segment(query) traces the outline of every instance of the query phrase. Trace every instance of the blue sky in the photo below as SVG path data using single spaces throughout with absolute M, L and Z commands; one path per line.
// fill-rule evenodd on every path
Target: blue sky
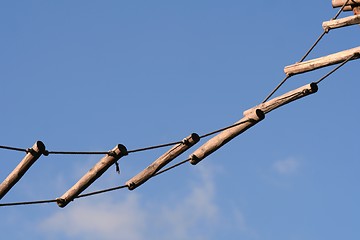
M 260 103 L 284 76 L 283 68 L 298 61 L 322 32 L 321 24 L 336 15 L 330 1 L 293 1 L 290 5 L 283 1 L 139 1 L 10 1 L 0 3 L 0 66 L 2 114 L 1 145 L 29 148 L 38 140 L 43 141 L 48 150 L 81 151 L 109 151 L 119 142 L 132 149 L 181 140 L 193 132 L 203 134 L 229 125 L 242 118 L 242 112 Z M 125 189 L 97 196 L 76 200 L 63 209 L 54 204 L 8 207 L 1 207 L 1 235 L 7 239 L 200 239 L 293 240 L 308 239 L 359 239 L 360 194 L 357 190 L 360 148 L 359 141 L 359 61 L 352 61 L 319 85 L 319 92 L 268 114 L 265 120 L 238 137 L 195 166 L 187 164 L 151 180 L 134 191 Z M 21 180 L 0 202 L 10 202 L 53 199 L 62 195 L 99 160 L 100 156 L 51 156 L 41 157 Z M 120 160 L 121 174 L 117 175 L 113 166 L 86 191 L 91 191 L 122 185 L 168 149 L 160 149 L 128 155 Z M 360 26 L 353 26 L 345 29 L 330 31 L 309 57 L 315 58 L 358 46 Z M 275 95 L 281 94 L 316 80 L 331 69 L 327 68 L 291 78 Z M 0 178 L 4 179 L 23 157 L 23 153 L 1 150 Z M 195 147 L 176 159 L 184 161 Z M 352 13 L 342 13 L 342 18 Z

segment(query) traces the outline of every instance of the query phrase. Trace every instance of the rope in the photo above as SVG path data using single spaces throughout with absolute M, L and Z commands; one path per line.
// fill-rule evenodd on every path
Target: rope
M 343 66 L 353 58 L 359 54 L 360 53 L 357 53 L 353 54 L 353 55 L 349 57 L 339 65 L 332 70 L 317 81 L 314 83 L 318 84 L 328 77 L 339 69 Z
M 222 128 L 206 134 L 200 136 L 200 139 L 208 137 L 215 134 L 223 131 L 237 126 L 245 123 L 251 120 L 249 120 L 249 119 L 241 122 L 239 122 L 234 124 L 227 127 Z
M 53 199 L 49 200 L 40 200 L 34 201 L 18 202 L 4 203 L 0 204 L 0 207 L 12 206 L 29 205 L 36 205 L 48 203 L 56 203 L 57 201 L 56 199 Z M 123 186 L 112 187 L 114 188 L 109 188 L 84 194 L 78 195 L 75 199 L 83 198 L 95 195 L 97 195 L 117 190 L 126 188 L 128 186 L 126 185 L 121 185 Z M 158 172 L 151 177 L 154 177 L 160 175 L 164 173 L 180 166 L 189 161 L 190 161 L 190 158 L 187 159 L 171 166 L 163 170 Z
M 20 202 L 6 203 L 0 204 L 0 207 L 11 206 L 28 205 L 43 204 L 48 203 L 52 203 L 57 201 L 54 199 L 52 200 L 46 200 L 34 201 Z
M 109 154 L 109 152 L 103 152 L 105 151 L 98 152 L 94 151 L 86 152 L 72 151 L 49 151 L 45 150 L 44 155 L 47 156 L 50 154 L 86 155 L 105 154 Z M 0 207 L 10 206 L 29 205 L 41 204 L 57 202 L 56 198 L 49 200 L 44 200 L 32 201 L 20 202 L 4 203 L 0 204 Z M 115 187 L 92 192 L 84 194 L 78 195 L 75 199 L 79 198 L 83 198 L 104 193 L 117 190 L 126 188 L 128 185 L 124 185 Z M 128 151 L 128 153 L 132 153 L 150 150 L 165 147 L 172 146 L 183 142 L 181 141 L 177 141 L 164 144 L 156 145 L 148 147 L 136 149 Z M 359 55 L 359 53 L 356 53 L 349 57 L 336 67 L 317 81 L 314 83 L 318 84 L 335 72 L 343 66 L 353 58 Z M 224 128 L 219 129 L 205 134 L 200 137 L 201 139 L 215 134 L 228 129 L 235 127 L 248 121 L 250 121 L 246 120 L 229 126 Z M 180 166 L 191 160 L 189 158 L 162 170 L 153 175 L 152 177 L 155 177 Z M 315 42 L 308 51 L 301 59 L 300 62 L 304 61 L 310 53 L 316 46 L 328 31 L 329 30 L 325 30 Z M 265 99 L 263 103 L 267 101 L 292 75 L 287 75 L 278 85 Z M 15 151 L 28 152 L 28 150 L 26 149 L 0 145 L 0 149 L 3 149 Z M 345 7 L 350 0 L 347 0 L 333 19 L 334 20 L 338 17 Z
M 315 42 L 306 53 L 300 60 L 299 62 L 303 62 L 306 58 L 313 50 L 318 44 L 322 39 L 328 32 L 329 31 L 324 30 L 323 32 L 318 38 Z
M 105 152 L 106 151 L 49 151 L 45 150 L 44 155 L 47 156 L 52 154 L 57 155 L 100 155 L 109 154 L 109 151 Z M 170 146 L 174 146 L 174 145 L 182 143 L 182 141 L 175 141 L 177 142 L 173 142 L 157 145 L 141 148 L 130 150 L 128 150 L 128 154 L 133 153 L 151 150 Z M 205 138 L 220 132 L 237 126 L 247 122 L 248 120 L 241 122 L 222 128 L 216 130 L 202 135 L 201 134 L 200 138 Z M 0 146 L 0 148 L 10 150 L 26 152 L 28 151 L 27 149 L 23 149 L 6 146 Z
M 13 151 L 27 152 L 27 149 L 18 148 L 14 147 L 6 146 L 0 146 L 0 149 L 12 150 Z
M 52 155 L 100 155 L 109 154 L 109 151 L 51 151 L 45 150 L 44 154 L 45 156 Z M 172 142 L 164 144 L 156 145 L 137 149 L 129 150 L 128 153 L 133 153 L 150 150 L 160 148 L 171 146 L 181 143 L 182 143 L 182 141 L 178 141 L 176 142 Z M 28 150 L 26 149 L 19 148 L 8 146 L 0 146 L 0 149 L 4 149 L 8 150 L 26 152 L 27 154 Z
M 172 169 L 182 165 L 183 164 L 191 160 L 190 159 L 190 158 L 187 159 L 182 161 L 167 168 L 164 168 L 166 169 L 160 171 L 153 175 L 154 176 L 152 177 L 157 176 L 166 172 Z
M 343 5 L 335 16 L 336 17 L 332 18 L 332 20 L 336 20 L 341 13 L 344 9 L 347 4 L 348 4 L 350 0 L 347 0 Z
M 6 203 L 0 204 L 0 207 L 11 206 L 28 205 L 32 205 L 50 203 L 57 202 L 55 198 L 50 200 L 42 200 L 34 201 L 18 202 Z M 122 189 L 127 187 L 127 185 L 124 185 L 92 192 L 84 194 L 78 195 L 75 199 L 88 197 L 90 196 L 97 195 L 117 190 Z M 349 57 L 336 67 L 317 81 L 314 83 L 318 84 L 338 70 L 353 58 L 360 53 L 356 53 Z M 151 177 L 154 177 L 160 175 L 164 173 L 180 166 L 191 160 L 189 158 L 162 170 L 158 172 Z M 249 121 L 250 120 L 246 120 L 218 130 L 200 136 L 200 138 L 204 138 L 217 133 L 234 127 Z M 140 149 L 137 151 L 142 151 L 159 147 L 163 147 L 177 144 L 178 142 L 172 143 L 154 146 L 146 148 Z M 22 149 L 4 146 L 0 146 L 0 148 L 6 149 L 26 152 L 26 149 Z M 71 152 L 74 154 L 99 154 L 100 152 Z M 65 152 L 65 154 L 70 154 L 70 152 Z M 132 150 L 132 152 L 136 152 L 136 150 Z M 101 152 L 107 154 L 109 152 Z M 62 152 L 54 152 L 57 153 L 64 153 Z
M 84 194 L 79 195 L 74 199 L 78 198 L 82 198 L 86 197 L 100 194 L 108 192 L 117 190 L 122 189 L 126 187 L 127 187 L 127 185 L 123 185 L 121 186 L 115 187 L 102 190 L 92 192 Z
M 325 29 L 315 42 L 305 54 L 300 60 L 299 63 L 303 62 L 314 49 L 322 39 L 329 31 L 329 29 Z M 278 89 L 292 76 L 288 75 L 275 87 L 275 88 L 264 100 L 262 103 L 264 103 L 269 100 L 271 96 L 273 96 Z M 332 20 L 336 20 L 350 0 L 347 0 L 343 5 L 339 11 L 337 13 L 332 19 Z
M 46 151 L 44 155 L 47 156 L 51 154 L 58 155 L 100 155 L 107 154 L 110 152 L 98 151 L 100 152 L 94 151 L 83 151 L 85 152 L 79 151 Z
M 306 58 L 313 50 L 322 39 L 329 31 L 329 29 L 325 29 L 323 32 L 315 42 L 306 53 L 301 59 L 299 62 L 303 62 Z M 332 19 L 332 20 L 336 20 L 350 0 L 347 0 L 340 9 L 337 13 Z
M 132 153 L 144 151 L 160 148 L 171 146 L 181 143 L 183 142 L 181 141 L 176 141 L 178 142 L 174 142 L 158 145 L 142 148 L 131 150 L 128 151 L 128 153 Z
M 262 103 L 264 103 L 269 100 L 270 97 L 274 95 L 273 94 L 287 81 L 291 76 L 290 75 L 286 75 L 286 77 L 279 83 L 281 84 L 278 84 L 276 88 L 264 99 Z

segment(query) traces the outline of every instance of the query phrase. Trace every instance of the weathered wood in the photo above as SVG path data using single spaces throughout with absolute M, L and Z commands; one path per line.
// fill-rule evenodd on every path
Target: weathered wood
M 63 208 L 83 191 L 88 187 L 97 179 L 112 165 L 122 157 L 128 154 L 125 146 L 119 144 L 114 148 L 96 164 L 71 188 L 65 193 L 60 197 L 56 199 L 58 206 Z
M 206 157 L 217 150 L 228 142 L 254 125 L 264 119 L 265 115 L 259 108 L 255 111 L 250 113 L 234 124 L 234 126 L 225 130 L 221 132 L 217 135 L 209 140 L 190 155 L 190 163 L 194 165 L 198 163 Z
M 321 68 L 329 66 L 340 63 L 344 61 L 350 57 L 352 56 L 354 57 L 350 60 L 358 59 L 360 54 L 360 47 L 358 47 L 340 52 L 323 57 L 311 60 L 298 63 L 288 66 L 284 67 L 284 72 L 288 75 L 294 75 L 311 71 Z
M 353 7 L 351 6 L 345 6 L 343 10 L 344 12 L 348 11 L 352 11 Z
M 265 113 L 266 114 L 272 111 L 273 110 L 278 108 L 289 103 L 304 97 L 317 92 L 318 91 L 318 87 L 316 83 L 311 83 L 306 85 L 286 93 L 278 97 L 272 99 L 266 102 L 247 110 L 243 112 L 244 116 L 246 116 L 252 113 L 256 110 L 259 109 Z
M 37 141 L 33 146 L 32 148 L 28 149 L 27 154 L 17 166 L 0 185 L 0 199 L 2 199 L 6 194 L 21 178 L 27 171 L 35 162 L 45 151 L 45 146 L 42 141 Z
M 355 15 L 360 15 L 360 6 L 354 6 L 356 7 L 352 7 L 354 8 L 352 9 Z
M 322 26 L 324 30 L 328 31 L 329 30 L 344 27 L 353 25 L 360 24 L 360 15 L 354 15 L 356 16 L 351 16 L 340 19 L 327 21 L 323 22 Z
M 141 172 L 126 182 L 126 186 L 127 185 L 129 190 L 132 190 L 136 188 L 147 181 L 149 179 L 163 167 L 166 165 L 178 156 L 184 152 L 197 143 L 200 139 L 200 138 L 197 133 L 192 133 L 191 135 L 187 137 L 180 143 L 176 145 L 169 150 L 161 156 L 145 169 Z
M 333 8 L 336 8 L 341 7 L 348 1 L 346 0 L 332 0 L 332 4 Z M 345 5 L 348 6 L 354 5 L 358 5 L 360 4 L 360 0 L 351 0 Z

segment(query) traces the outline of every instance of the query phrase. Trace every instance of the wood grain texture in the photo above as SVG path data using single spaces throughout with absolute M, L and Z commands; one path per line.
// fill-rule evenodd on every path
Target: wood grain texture
M 231 140 L 259 122 L 264 119 L 265 115 L 261 110 L 257 109 L 244 117 L 234 124 L 234 126 L 225 130 L 221 132 L 217 135 L 209 140 L 190 155 L 190 163 L 194 165 L 198 163 L 206 157 L 217 150 Z
M 335 20 L 332 20 L 323 22 L 322 26 L 324 30 L 328 31 L 329 30 L 339 28 L 353 25 L 360 24 L 360 15 L 354 15 L 356 16 L 351 16 Z
M 97 179 L 112 165 L 117 161 L 123 156 L 127 155 L 127 148 L 123 145 L 119 144 L 108 153 L 112 153 L 105 156 L 79 180 L 76 184 L 60 197 L 56 199 L 58 206 L 63 208 L 76 197 L 88 187 Z
M 360 56 L 360 46 L 355 48 L 336 53 L 323 57 L 302 62 L 287 66 L 284 68 L 284 72 L 288 75 L 294 75 L 303 73 L 311 71 L 336 64 L 340 63 L 344 61 L 350 57 L 353 56 L 352 60 L 358 59 Z
M 336 8 L 341 7 L 348 1 L 346 0 L 332 0 L 332 4 L 333 8 Z M 350 0 L 346 5 L 346 6 L 353 5 L 358 5 L 360 4 L 360 0 Z
M 0 185 L 0 199 L 2 199 L 7 193 L 22 177 L 35 162 L 44 152 L 45 150 L 45 146 L 41 141 L 37 141 L 33 146 L 33 147 L 29 149 L 27 154 L 17 166 Z
M 194 145 L 200 140 L 200 138 L 196 133 L 192 133 L 191 135 L 187 137 L 180 143 L 176 145 L 169 150 L 161 156 L 145 169 L 141 172 L 126 182 L 126 186 L 127 185 L 129 190 L 132 190 L 144 183 L 160 170 L 162 168 L 169 163 L 174 159 Z
M 316 83 L 311 83 L 296 89 L 288 92 L 278 97 L 272 99 L 268 101 L 245 111 L 243 112 L 244 116 L 248 115 L 259 109 L 265 113 L 263 114 L 266 114 L 282 106 L 299 99 L 309 95 L 317 92 L 318 91 L 318 87 Z
M 345 6 L 343 10 L 344 12 L 348 11 L 352 11 L 353 7 L 351 6 Z

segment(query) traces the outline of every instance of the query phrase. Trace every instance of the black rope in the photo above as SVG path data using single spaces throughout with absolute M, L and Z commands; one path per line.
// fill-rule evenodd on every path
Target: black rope
M 52 203 L 57 201 L 54 199 L 52 200 L 46 200 L 34 201 L 20 202 L 6 203 L 0 204 L 0 207 L 11 206 L 28 205 L 43 204 L 48 203 Z
M 341 13 L 344 9 L 347 4 L 348 4 L 350 0 L 347 0 L 343 5 L 335 16 L 336 17 L 332 18 L 332 20 L 336 20 Z
M 251 120 L 249 120 L 250 119 L 240 122 L 234 124 L 227 127 L 222 128 L 206 134 L 200 136 L 200 139 L 207 137 L 208 137 L 215 134 L 223 131 L 237 126 L 245 123 Z
M 0 207 L 10 206 L 29 205 L 50 203 L 57 202 L 56 198 L 51 200 L 47 200 L 31 201 L 24 202 L 0 203 Z M 90 152 L 80 152 L 76 151 L 72 152 L 68 151 L 45 151 L 44 155 L 55 154 L 82 155 L 109 154 L 109 152 L 103 152 L 105 151 L 97 152 L 92 151 Z M 115 187 L 92 192 L 84 194 L 79 195 L 74 199 L 87 197 L 104 193 L 121 189 L 128 187 L 126 184 L 121 186 Z M 128 153 L 132 153 L 150 150 L 165 147 L 172 146 L 183 142 L 181 141 L 169 143 L 142 148 L 141 148 L 128 151 Z M 353 58 L 359 55 L 359 53 L 356 53 L 351 56 L 345 60 L 339 65 L 321 78 L 315 83 L 318 84 L 328 77 L 343 66 Z M 182 165 L 190 161 L 191 157 L 180 162 L 162 170 L 151 176 L 154 177 L 164 173 Z M 246 120 L 212 132 L 200 136 L 200 138 L 204 138 L 220 132 L 234 127 L 249 121 L 250 120 Z M 320 36 L 311 47 L 307 53 L 301 58 L 300 62 L 304 61 L 306 58 L 315 47 L 329 30 L 327 28 Z M 292 75 L 287 75 L 281 82 L 265 99 L 263 103 L 267 101 Z M 28 152 L 28 149 L 25 149 L 7 146 L 0 146 L 0 149 L 4 149 L 11 150 L 15 151 Z M 347 0 L 333 19 L 334 20 L 338 17 L 345 7 L 350 0 Z
M 171 146 L 181 143 L 183 142 L 181 141 L 176 141 L 178 142 L 174 142 L 158 145 L 142 148 L 131 150 L 128 151 L 128 153 L 132 153 L 144 151 L 160 148 Z
M 12 206 L 29 205 L 43 204 L 48 203 L 52 203 L 57 202 L 56 198 L 51 200 L 42 200 L 34 201 L 20 202 L 4 203 L 0 204 L 0 207 Z M 97 195 L 117 190 L 122 189 L 127 187 L 127 185 L 121 185 L 123 186 L 112 187 L 114 188 L 109 188 L 84 194 L 78 195 L 78 196 L 73 199 L 76 199 L 83 198 L 95 195 Z M 187 159 L 171 166 L 163 170 L 158 172 L 151 177 L 153 177 L 157 176 L 173 169 L 180 166 L 189 161 L 190 161 L 190 158 Z
M 274 95 L 273 94 L 287 81 L 291 76 L 290 75 L 286 75 L 286 76 L 278 85 L 263 101 L 262 103 L 264 103 L 269 100 L 270 97 Z
M 322 39 L 329 31 L 329 29 L 325 29 L 323 32 L 315 42 L 306 53 L 301 59 L 299 62 L 303 62 L 306 58 L 313 50 Z M 340 9 L 337 13 L 332 19 L 332 20 L 336 20 L 350 0 L 347 0 Z
M 128 187 L 127 185 L 123 185 L 121 186 L 115 187 L 102 190 L 92 192 L 80 195 L 79 195 L 74 199 L 78 198 L 82 198 L 86 197 L 100 194 L 117 190 L 122 189 Z M 169 167 L 164 169 L 164 170 L 158 172 L 151 177 L 154 177 L 164 173 L 177 167 L 178 167 L 187 162 L 190 161 L 190 158 L 189 158 L 185 160 L 173 165 Z
M 107 154 L 110 152 L 98 151 L 100 152 L 94 151 L 82 151 L 84 152 L 80 151 L 47 151 L 47 152 L 46 156 L 51 154 L 66 155 L 100 155 Z
M 47 151 L 43 154 L 46 155 L 46 156 L 51 154 L 68 155 L 100 155 L 109 154 L 109 152 L 101 151 Z M 133 153 L 145 151 L 164 147 L 171 146 L 181 143 L 181 141 L 176 141 L 178 142 L 172 142 L 164 144 L 156 145 L 148 147 L 141 148 L 130 150 L 128 150 L 128 154 Z M 6 148 L 11 150 L 11 148 L 10 147 Z
M 313 50 L 318 44 L 322 39 L 328 32 L 329 31 L 324 30 L 323 32 L 318 38 L 315 42 L 306 53 L 300 60 L 299 62 L 301 62 L 299 63 L 303 62 L 306 58 Z
M 50 151 L 46 150 L 44 153 L 45 156 L 52 155 L 100 155 L 109 154 L 109 151 L 57 151 Z M 174 146 L 174 145 L 182 143 L 182 141 L 175 141 L 177 142 L 173 142 L 162 144 L 152 146 L 141 148 L 131 150 L 127 150 L 128 154 L 133 153 L 151 150 L 170 146 Z M 247 121 L 245 121 L 223 128 L 219 129 L 209 133 L 200 136 L 200 138 L 204 138 L 212 135 L 222 131 L 236 126 L 244 123 Z M 17 148 L 13 147 L 5 146 L 0 146 L 0 149 L 14 150 L 17 151 L 28 152 L 28 150 L 26 149 Z
M 353 55 L 349 57 L 339 65 L 332 70 L 322 77 L 317 81 L 314 83 L 318 84 L 328 77 L 339 69 L 343 66 L 353 58 L 359 54 L 360 53 L 357 53 L 353 54 Z
M 157 176 L 166 172 L 172 169 L 180 166 L 181 165 L 182 165 L 187 162 L 191 160 L 191 158 L 189 158 L 187 159 L 182 161 L 167 168 L 164 168 L 166 169 L 160 171 L 153 175 L 154 176 L 152 177 Z
M 78 196 L 74 198 L 76 199 L 78 198 L 82 198 L 86 197 L 100 194 L 108 192 L 117 190 L 127 187 L 127 185 L 123 185 L 121 186 L 115 187 L 102 190 L 92 192 L 84 194 L 78 195 Z
M 325 29 L 315 42 L 306 53 L 300 60 L 299 63 L 303 62 L 313 50 L 327 33 L 329 32 L 329 29 Z M 270 99 L 270 98 L 291 76 L 292 75 L 287 75 L 275 89 L 266 97 L 262 103 L 264 103 Z M 347 0 L 343 5 L 339 11 L 337 13 L 332 19 L 332 20 L 336 20 L 350 0 Z
M 26 152 L 27 154 L 27 149 L 18 148 L 14 147 L 6 146 L 0 146 L 0 149 L 3 149 L 15 151 Z

